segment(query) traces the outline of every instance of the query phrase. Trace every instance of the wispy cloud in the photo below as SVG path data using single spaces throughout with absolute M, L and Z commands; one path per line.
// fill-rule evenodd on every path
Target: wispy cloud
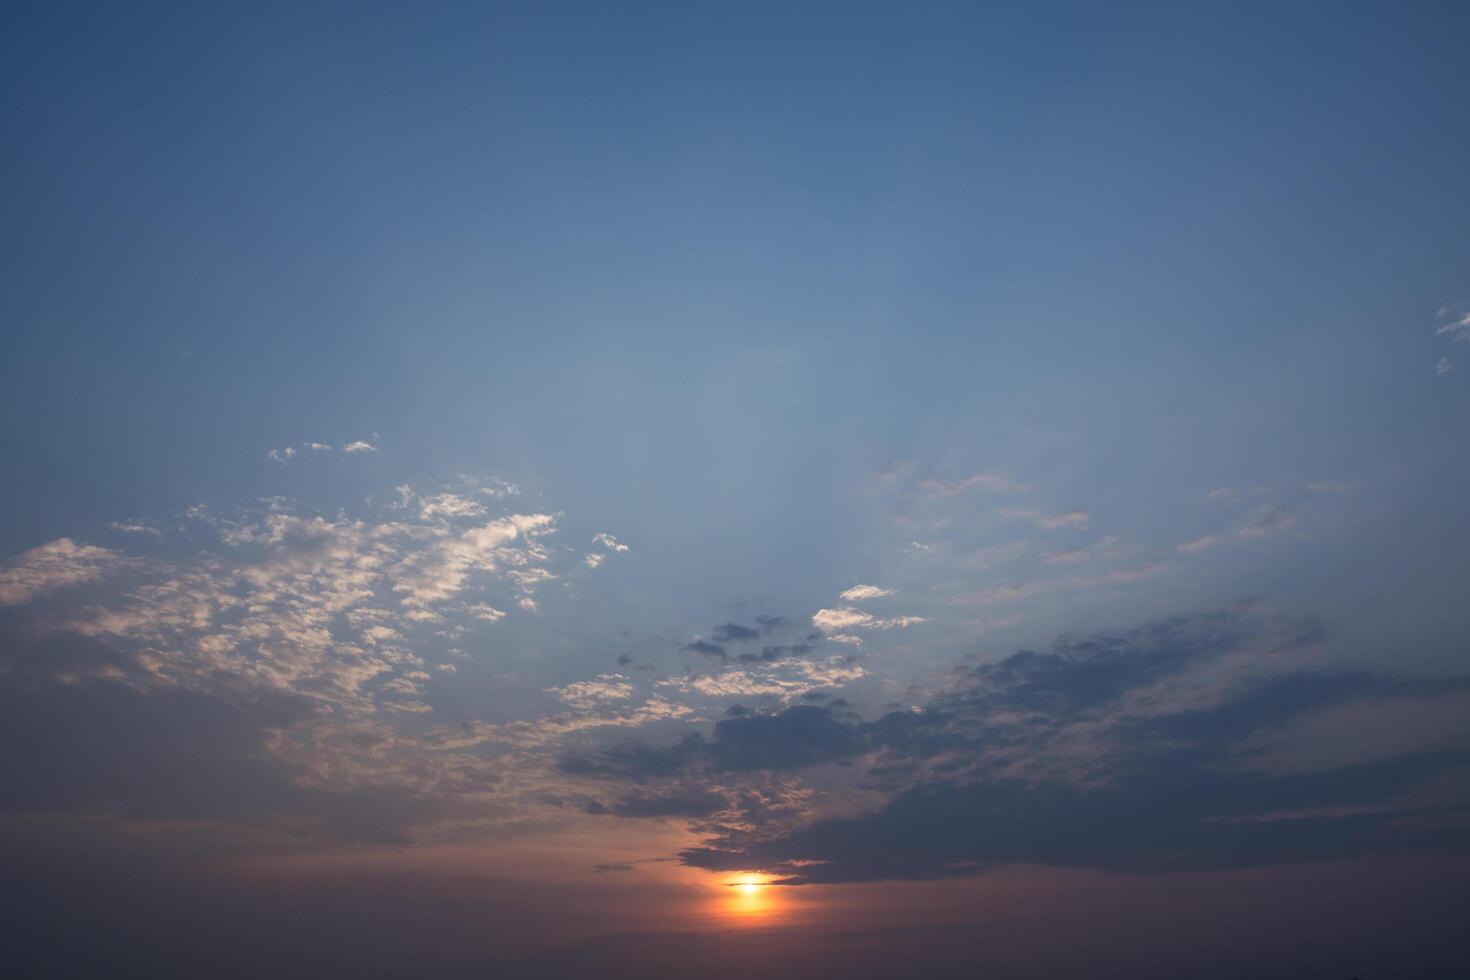
M 1029 520 L 1042 530 L 1054 530 L 1066 528 L 1086 528 L 1089 521 L 1089 515 L 1086 511 L 1078 509 L 1056 514 L 1048 514 L 1040 510 L 1024 508 L 1003 508 L 998 511 L 999 516 L 1008 520 Z
M 1214 547 L 1226 539 L 1218 535 L 1205 535 L 1175 546 L 1176 550 L 1185 554 L 1193 554 Z
M 985 472 L 981 472 L 958 480 L 927 479 L 920 481 L 917 487 L 918 494 L 923 497 L 935 498 L 950 497 L 973 491 L 979 491 L 1000 493 L 1015 492 L 1023 492 L 1028 489 L 1025 485 L 1016 483 L 1003 475 Z

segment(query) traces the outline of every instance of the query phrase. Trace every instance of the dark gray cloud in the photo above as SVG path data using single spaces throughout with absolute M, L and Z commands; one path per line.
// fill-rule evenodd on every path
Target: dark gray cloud
M 715 628 L 711 636 L 716 642 L 723 643 L 736 642 L 757 639 L 761 634 L 760 630 L 732 622 L 723 624 Z
M 727 654 L 725 647 L 721 645 L 702 640 L 695 640 L 679 648 L 684 652 L 690 652 L 712 657 L 725 658 Z
M 1470 679 L 1424 680 L 1360 671 L 1291 669 L 1292 656 L 1322 637 L 1316 622 L 1270 623 L 1239 609 L 1164 620 L 1129 632 L 1060 639 L 1048 652 L 1021 651 L 998 662 L 959 668 L 952 688 L 919 711 L 897 711 L 864 722 L 841 699 L 764 713 L 741 710 L 717 722 L 710 737 L 692 735 L 665 749 L 632 744 L 563 764 L 567 769 L 625 781 L 705 786 L 750 774 L 790 772 L 822 763 L 860 761 L 867 786 L 889 794 L 887 802 L 867 815 L 792 825 L 728 827 L 681 856 L 686 863 L 711 870 L 763 869 L 794 883 L 945 877 L 1018 861 L 1132 871 L 1197 870 L 1470 846 L 1470 797 L 1430 788 L 1470 774 L 1470 746 L 1443 740 L 1313 767 L 1271 767 L 1270 738 L 1346 704 L 1385 708 L 1418 700 L 1452 707 L 1470 693 Z
M 414 825 L 450 816 L 467 817 L 484 810 L 458 793 L 418 792 L 404 784 L 323 786 L 299 765 L 271 750 L 271 737 L 309 729 L 324 718 L 320 704 L 291 691 L 223 688 L 216 693 L 177 687 L 144 687 L 84 674 L 59 684 L 57 671 L 97 671 L 99 667 L 126 663 L 126 658 L 83 638 L 32 635 L 17 627 L 0 656 L 0 809 L 0 813 L 70 815 L 138 821 L 210 821 L 226 826 L 267 828 L 290 823 L 297 838 L 405 844 Z M 467 777 L 480 782 L 459 789 L 483 788 L 497 777 L 484 771 Z
M 751 653 L 743 653 L 739 656 L 740 662 L 769 662 L 804 656 L 816 650 L 814 644 L 806 642 L 769 645 L 763 646 L 759 654 Z
M 626 795 L 611 805 L 610 810 L 614 815 L 626 817 L 705 817 L 725 809 L 727 805 L 726 799 L 718 793 L 695 787 L 676 787 L 666 791 L 646 793 L 641 792 Z

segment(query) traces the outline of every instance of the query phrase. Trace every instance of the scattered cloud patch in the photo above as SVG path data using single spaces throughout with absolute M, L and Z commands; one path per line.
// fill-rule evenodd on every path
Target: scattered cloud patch
M 893 595 L 895 591 L 870 585 L 857 585 L 843 592 L 840 597 L 844 600 L 850 602 L 859 602 Z
M 599 532 L 592 537 L 593 544 L 599 545 L 610 552 L 621 553 L 629 552 L 629 546 L 620 542 L 612 535 L 603 532 Z
M 611 701 L 627 700 L 633 696 L 635 689 L 626 676 L 619 674 L 600 674 L 594 680 L 573 682 L 564 686 L 545 689 L 547 693 L 552 694 L 574 707 L 582 709 L 593 709 Z
M 15 606 L 72 586 L 97 581 L 126 562 L 121 553 L 97 546 L 80 544 L 69 538 L 61 538 L 24 552 L 0 570 L 0 606 Z

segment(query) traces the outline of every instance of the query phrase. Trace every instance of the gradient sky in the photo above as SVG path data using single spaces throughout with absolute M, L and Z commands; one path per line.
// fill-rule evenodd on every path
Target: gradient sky
M 1470 406 L 1470 8 L 1463 3 L 11 4 L 0 5 L 0 398 L 0 903 L 17 937 L 0 956 L 9 976 L 1237 976 L 1463 977 L 1470 855 L 1470 454 L 1464 426 Z

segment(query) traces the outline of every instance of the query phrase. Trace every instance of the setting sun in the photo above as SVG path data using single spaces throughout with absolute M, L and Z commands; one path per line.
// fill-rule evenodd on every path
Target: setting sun
M 771 887 L 771 877 L 758 873 L 744 873 L 724 882 L 721 890 L 724 896 L 720 904 L 724 914 L 735 919 L 768 919 L 779 912 L 782 904 L 775 895 L 780 889 Z
M 744 895 L 749 896 L 758 895 L 768 883 L 768 879 L 762 876 L 749 874 L 740 876 L 729 884 Z

